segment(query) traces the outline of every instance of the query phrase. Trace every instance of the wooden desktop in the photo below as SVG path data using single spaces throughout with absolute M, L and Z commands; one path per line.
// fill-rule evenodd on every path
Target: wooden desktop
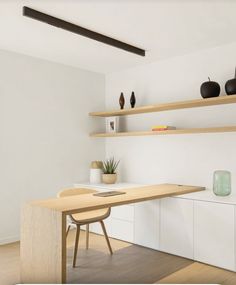
M 21 283 L 66 283 L 66 219 L 67 215 L 93 210 L 145 201 L 195 192 L 204 190 L 204 187 L 169 184 L 161 184 L 121 190 L 126 194 L 116 196 L 104 197 L 93 196 L 93 194 L 87 194 L 80 196 L 50 199 L 31 202 L 24 206 L 22 210 L 21 231 Z

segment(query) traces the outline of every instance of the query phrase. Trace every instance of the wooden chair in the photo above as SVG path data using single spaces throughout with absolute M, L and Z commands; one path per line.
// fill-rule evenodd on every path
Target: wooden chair
M 73 267 L 76 267 L 76 263 L 78 247 L 79 241 L 80 229 L 82 225 L 86 225 L 86 249 L 90 248 L 89 247 L 89 224 L 97 222 L 100 222 L 106 241 L 111 255 L 112 254 L 113 254 L 112 250 L 103 220 L 109 217 L 111 211 L 110 208 L 105 208 L 107 209 L 104 209 L 89 211 L 81 213 L 70 215 L 71 224 L 77 225 L 76 226 L 76 234 L 74 252 L 73 263 Z M 88 189 L 74 188 L 70 189 L 66 189 L 59 192 L 57 196 L 59 198 L 76 195 L 79 195 L 92 193 L 96 193 L 98 191 Z M 71 225 L 69 224 L 68 226 L 66 235 L 68 235 Z

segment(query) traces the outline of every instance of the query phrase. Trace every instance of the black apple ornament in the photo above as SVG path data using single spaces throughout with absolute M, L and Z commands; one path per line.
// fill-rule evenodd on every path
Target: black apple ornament
M 220 93 L 220 86 L 217 82 L 211 81 L 209 77 L 207 78 L 210 80 L 203 83 L 202 84 L 200 88 L 201 97 L 206 98 L 218 97 Z
M 236 67 L 235 69 L 235 76 L 234 78 L 227 81 L 225 85 L 225 90 L 227 95 L 232 95 L 236 94 Z

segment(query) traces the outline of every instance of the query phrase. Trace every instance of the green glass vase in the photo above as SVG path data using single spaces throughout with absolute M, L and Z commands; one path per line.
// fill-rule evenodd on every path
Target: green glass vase
M 220 196 L 225 196 L 230 195 L 231 191 L 231 173 L 228 171 L 222 170 L 218 170 L 214 172 L 213 190 L 215 195 Z

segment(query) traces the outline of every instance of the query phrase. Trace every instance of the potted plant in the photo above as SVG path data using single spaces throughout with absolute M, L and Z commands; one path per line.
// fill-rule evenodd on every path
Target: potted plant
M 119 163 L 119 161 L 115 161 L 114 158 L 110 158 L 103 162 L 103 172 L 102 179 L 103 183 L 109 184 L 113 184 L 115 183 L 117 179 L 117 175 L 116 170 Z

